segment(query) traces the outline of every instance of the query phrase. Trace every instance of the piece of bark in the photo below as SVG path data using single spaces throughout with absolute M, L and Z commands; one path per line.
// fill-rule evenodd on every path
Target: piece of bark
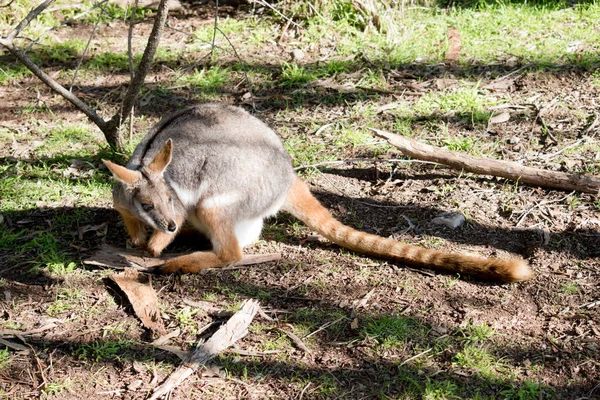
M 135 313 L 145 327 L 160 335 L 165 335 L 165 329 L 158 305 L 158 299 L 156 293 L 152 287 L 150 276 L 134 269 L 126 268 L 123 272 L 111 275 L 110 279 L 114 281 L 127 296 L 133 308 Z
M 237 312 L 212 336 L 204 343 L 198 346 L 194 352 L 159 386 L 154 390 L 150 400 L 156 400 L 168 394 L 202 366 L 206 364 L 215 356 L 243 337 L 248 333 L 248 328 L 259 309 L 259 303 L 255 300 L 246 300 L 242 305 L 241 309 Z
M 416 159 L 435 162 L 449 166 L 455 169 L 478 174 L 497 176 L 527 184 L 548 188 L 576 191 L 598 195 L 600 191 L 600 179 L 587 175 L 579 175 L 541 169 L 524 166 L 515 162 L 490 159 L 459 153 L 422 143 L 412 139 L 378 129 L 370 128 L 378 136 L 386 139 L 389 143 L 398 148 L 406 155 Z
M 99 250 L 89 258 L 83 261 L 84 264 L 119 269 L 132 268 L 144 272 L 154 272 L 158 266 L 164 264 L 166 260 L 181 255 L 179 254 L 166 254 L 159 258 L 148 257 L 141 249 L 121 249 L 104 243 Z M 226 270 L 235 269 L 244 266 L 269 262 L 276 261 L 281 259 L 281 253 L 273 253 L 269 254 L 264 254 L 244 255 L 243 259 L 229 266 L 220 268 Z
M 445 55 L 445 62 L 452 64 L 458 61 L 459 54 L 461 50 L 461 36 L 459 30 L 453 27 L 449 27 L 447 32 L 448 48 Z

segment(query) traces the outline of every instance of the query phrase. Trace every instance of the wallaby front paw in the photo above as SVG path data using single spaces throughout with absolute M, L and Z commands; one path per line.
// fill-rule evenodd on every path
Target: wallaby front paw
M 153 257 L 159 257 L 162 252 L 162 249 L 152 247 L 151 244 L 145 247 L 145 250 Z

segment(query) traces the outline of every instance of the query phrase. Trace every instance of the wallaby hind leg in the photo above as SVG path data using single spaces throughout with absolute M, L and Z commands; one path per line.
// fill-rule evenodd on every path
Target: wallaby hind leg
M 226 211 L 219 209 L 202 209 L 196 212 L 196 216 L 202 223 L 210 234 L 213 251 L 201 251 L 178 257 L 168 260 L 161 268 L 162 272 L 169 273 L 180 271 L 183 273 L 196 273 L 205 268 L 211 268 L 224 266 L 238 261 L 242 259 L 242 251 L 235 234 L 235 223 L 226 216 Z
M 131 239 L 133 245 L 139 247 L 146 247 L 147 233 L 145 224 L 128 211 L 128 210 L 115 206 L 115 208 L 121 215 L 125 225 L 125 227 Z
M 147 246 L 147 251 L 154 257 L 159 256 L 166 247 L 173 241 L 180 231 L 184 221 L 184 217 L 177 215 L 176 214 L 175 219 L 178 229 L 177 231 L 170 234 L 155 229 L 149 240 Z

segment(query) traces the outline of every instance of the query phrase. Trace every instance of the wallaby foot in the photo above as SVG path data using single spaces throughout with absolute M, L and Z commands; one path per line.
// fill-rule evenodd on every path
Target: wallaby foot
M 210 268 L 220 267 L 234 263 L 242 259 L 242 252 L 239 247 L 230 251 L 221 251 L 219 255 L 213 252 L 197 252 L 181 256 L 168 260 L 165 264 L 160 267 L 160 272 L 167 273 L 172 273 L 179 271 L 182 273 L 197 273 L 203 269 Z

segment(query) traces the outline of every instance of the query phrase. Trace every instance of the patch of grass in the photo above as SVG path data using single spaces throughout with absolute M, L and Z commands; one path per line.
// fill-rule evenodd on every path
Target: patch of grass
M 303 85 L 318 78 L 314 74 L 298 64 L 294 63 L 283 62 L 281 66 L 280 85 L 283 87 L 295 87 Z
M 232 74 L 230 69 L 216 66 L 209 69 L 196 70 L 193 74 L 184 76 L 181 80 L 192 87 L 208 93 L 214 93 L 220 91 L 231 79 Z
M 7 368 L 9 368 L 12 360 L 12 356 L 8 348 L 3 348 L 5 349 L 0 349 L 0 370 Z
M 26 67 L 21 65 L 17 65 L 9 67 L 5 65 L 0 67 L 0 85 L 6 85 L 22 79 L 26 76 L 31 75 L 31 73 Z
M 92 170 L 91 175 L 83 179 L 73 180 L 68 177 L 69 171 L 67 166 L 60 166 L 50 161 L 46 161 L 35 164 L 21 163 L 11 165 L 0 166 L 0 211 L 14 211 L 34 208 L 42 206 L 49 207 L 67 204 L 71 205 L 90 204 L 102 199 L 109 199 L 112 185 L 108 178 L 96 171 Z
M 427 328 L 416 319 L 411 317 L 397 316 L 383 316 L 379 317 L 369 317 L 365 320 L 362 335 L 375 339 L 378 343 L 384 347 L 394 347 L 404 345 L 409 339 L 422 337 L 427 334 Z
M 336 156 L 329 151 L 325 143 L 310 140 L 310 138 L 304 135 L 293 135 L 288 137 L 284 143 L 285 148 L 291 156 L 295 166 L 306 165 L 310 165 L 325 161 L 331 161 L 336 159 Z
M 573 282 L 567 282 L 562 284 L 560 289 L 562 293 L 569 295 L 577 294 L 580 290 L 580 286 Z
M 548 397 L 548 393 L 551 393 L 551 388 L 542 388 L 539 383 L 527 380 L 521 384 L 513 384 L 511 388 L 505 389 L 500 392 L 500 395 L 504 396 L 504 399 L 509 400 L 537 400 L 541 398 L 552 398 Z M 547 396 L 543 396 L 543 392 L 546 392 Z
M 445 147 L 452 151 L 472 153 L 477 146 L 478 142 L 475 138 L 471 137 L 457 137 L 453 138 L 448 138 L 443 140 Z
M 129 340 L 121 340 L 117 341 L 96 341 L 86 344 L 76 346 L 72 354 L 80 360 L 87 361 L 93 361 L 98 362 L 98 361 L 112 358 L 116 359 L 120 359 L 123 353 L 132 346 L 133 342 Z
M 37 56 L 52 64 L 55 63 L 65 63 L 70 60 L 74 60 L 81 56 L 86 46 L 87 41 L 77 38 L 75 39 L 70 39 L 60 43 L 55 43 L 51 42 L 44 46 L 40 47 L 40 51 Z
M 52 380 L 51 382 L 47 382 L 42 390 L 42 392 L 46 395 L 56 396 L 66 391 L 73 394 L 73 381 L 68 377 L 64 378 L 66 379 L 60 380 Z
M 487 379 L 497 378 L 498 374 L 506 370 L 502 363 L 485 349 L 481 347 L 468 344 L 461 351 L 454 356 L 453 363 L 458 366 L 464 368 L 477 371 L 482 376 Z
M 104 52 L 93 57 L 90 60 L 86 65 L 86 69 L 87 68 L 103 71 L 109 71 L 113 72 L 122 71 L 129 71 L 129 64 L 128 55 L 124 53 Z M 134 63 L 137 64 L 141 60 L 141 56 L 137 53 L 134 57 Z
M 175 317 L 176 321 L 177 320 L 179 325 L 182 330 L 186 330 L 193 334 L 197 332 L 199 327 L 195 317 L 199 312 L 199 309 L 193 309 L 188 306 L 186 306 L 176 312 Z
M 484 93 L 480 92 L 477 87 L 465 86 L 438 92 L 436 91 L 428 93 L 421 97 L 414 105 L 415 117 L 428 119 L 433 118 L 437 115 L 442 115 L 451 116 L 455 115 L 468 120 L 474 125 L 479 124 L 487 124 L 487 122 L 492 115 L 488 108 L 496 103 Z
M 467 344 L 481 343 L 487 341 L 496 334 L 495 330 L 484 323 L 478 325 L 467 323 L 467 325 L 459 330 L 460 335 L 462 336 L 462 340 Z
M 459 395 L 459 389 L 456 383 L 451 381 L 443 380 L 438 380 L 428 379 L 425 385 L 423 393 L 423 400 L 442 400 L 459 399 L 463 398 Z

